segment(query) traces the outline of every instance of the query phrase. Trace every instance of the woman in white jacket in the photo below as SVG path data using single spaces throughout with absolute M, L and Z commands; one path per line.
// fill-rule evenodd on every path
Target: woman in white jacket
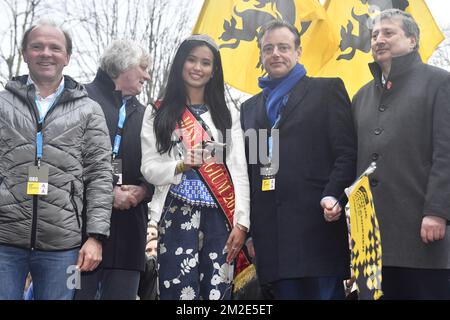
M 180 46 L 173 61 L 164 96 L 156 108 L 147 108 L 142 129 L 142 163 L 141 170 L 145 178 L 156 187 L 150 207 L 150 224 L 158 226 L 160 235 L 158 253 L 160 299 L 230 299 L 232 286 L 235 260 L 238 273 L 248 262 L 241 251 L 249 226 L 249 186 L 243 136 L 237 111 L 225 106 L 223 72 L 218 47 L 211 38 L 205 35 L 195 35 L 186 39 Z

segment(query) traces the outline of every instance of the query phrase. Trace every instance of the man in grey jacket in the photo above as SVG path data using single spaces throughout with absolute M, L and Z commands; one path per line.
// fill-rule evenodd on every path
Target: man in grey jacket
M 369 65 L 375 79 L 362 88 L 354 98 L 352 107 L 358 136 L 358 173 L 362 172 L 373 161 L 377 161 L 377 169 L 370 179 L 381 235 L 383 270 L 382 288 L 385 299 L 450 299 L 449 275 L 450 263 L 450 240 L 448 223 L 450 216 L 450 73 L 423 63 L 418 53 L 420 35 L 418 25 L 408 13 L 395 9 L 384 11 L 374 20 L 371 44 L 375 62 Z
M 71 78 L 62 74 L 64 67 L 68 64 L 72 50 L 71 36 L 51 21 L 41 21 L 25 32 L 22 43 L 23 58 L 29 69 L 29 75 L 15 78 L 7 83 L 6 90 L 0 93 L 0 299 L 21 299 L 27 274 L 31 271 L 35 299 L 72 299 L 78 271 L 93 271 L 102 260 L 102 240 L 109 236 L 110 215 L 112 204 L 112 190 L 111 147 L 108 132 L 102 111 L 99 105 L 88 98 L 86 90 Z M 81 247 L 81 214 L 84 190 L 86 199 L 88 241 Z

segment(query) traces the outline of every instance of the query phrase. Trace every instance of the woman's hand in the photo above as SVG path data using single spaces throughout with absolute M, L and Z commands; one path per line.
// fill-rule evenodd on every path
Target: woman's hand
M 197 168 L 201 166 L 202 166 L 203 162 L 204 162 L 203 155 L 204 150 L 200 148 L 194 148 L 187 151 L 183 161 L 184 163 L 184 171 L 188 171 L 192 169 L 193 168 Z
M 226 259 L 227 263 L 231 263 L 237 256 L 241 249 L 244 244 L 246 237 L 247 234 L 244 226 L 235 226 L 231 232 L 225 246 L 224 251 L 229 254 L 227 254 L 227 258 Z

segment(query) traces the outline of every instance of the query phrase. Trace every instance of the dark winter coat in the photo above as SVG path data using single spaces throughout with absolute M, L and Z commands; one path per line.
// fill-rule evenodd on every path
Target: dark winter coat
M 358 172 L 361 173 L 374 160 L 377 164 L 377 170 L 369 177 L 381 234 L 383 265 L 388 266 L 416 268 L 450 268 L 450 228 L 447 227 L 445 239 L 428 244 L 422 242 L 420 234 L 422 220 L 425 215 L 435 215 L 450 221 L 450 73 L 438 68 L 423 64 L 417 51 L 407 55 L 393 59 L 390 73 L 385 88 L 381 83 L 381 68 L 374 62 L 370 66 L 374 79 L 366 85 L 355 95 L 352 106 L 358 138 Z
M 346 223 L 344 213 L 336 223 L 325 222 L 320 202 L 324 196 L 339 197 L 355 178 L 356 160 L 356 140 L 351 116 L 350 101 L 341 80 L 304 77 L 293 88 L 286 106 L 283 111 L 279 126 L 279 169 L 276 175 L 276 191 L 261 192 L 262 179 L 260 173 L 260 164 L 250 164 L 249 169 L 251 185 L 251 232 L 254 239 L 258 277 L 262 285 L 278 280 L 305 277 L 339 276 L 348 277 L 350 268 L 349 249 Z M 241 121 L 244 130 L 253 129 L 271 129 L 266 113 L 264 96 L 261 92 L 244 103 L 241 108 Z M 247 135 L 246 141 L 247 153 L 249 149 L 249 140 Z
M 111 217 L 111 233 L 109 238 L 103 245 L 103 260 L 101 266 L 105 268 L 144 271 L 145 267 L 145 252 L 147 228 L 147 204 L 150 199 L 146 199 L 137 206 L 128 210 L 113 209 Z M 122 159 L 124 185 L 139 185 L 143 183 L 152 188 L 144 180 L 140 171 L 141 161 L 141 143 L 140 134 L 145 107 L 134 97 L 127 101 L 126 112 L 126 119 L 124 125 L 118 159 Z M 93 82 L 86 86 L 89 96 L 101 105 L 104 113 L 109 131 L 111 141 L 113 145 L 117 129 L 119 116 L 119 110 L 122 105 L 122 95 L 120 91 L 116 91 L 114 82 L 105 72 L 99 69 Z

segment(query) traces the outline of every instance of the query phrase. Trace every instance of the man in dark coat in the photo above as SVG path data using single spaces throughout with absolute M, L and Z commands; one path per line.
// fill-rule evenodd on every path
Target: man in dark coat
M 246 134 L 246 143 L 251 185 L 251 229 L 256 255 L 257 274 L 262 285 L 270 285 L 275 299 L 344 299 L 343 279 L 349 277 L 350 264 L 346 221 L 341 212 L 341 204 L 338 200 L 343 192 L 354 180 L 356 168 L 356 140 L 351 116 L 350 101 L 341 79 L 310 78 L 306 76 L 306 70 L 298 63 L 301 53 L 299 34 L 296 28 L 284 22 L 273 21 L 261 28 L 258 39 L 262 63 L 269 76 L 258 80 L 263 92 L 246 101 L 241 108 L 241 122 Z M 272 155 L 270 163 L 266 165 L 260 154 L 266 154 L 265 144 Z M 261 135 L 261 131 L 273 134 L 269 139 Z M 261 156 L 254 164 L 255 152 Z
M 147 205 L 152 193 L 152 187 L 145 181 L 140 172 L 141 153 L 140 134 L 145 107 L 139 103 L 135 96 L 141 93 L 143 83 L 151 78 L 148 73 L 149 57 L 143 48 L 132 41 L 115 40 L 105 51 L 101 59 L 100 66 L 94 81 L 86 86 L 90 97 L 101 105 L 106 119 L 113 148 L 114 192 L 114 203 L 111 219 L 111 231 L 110 238 L 103 245 L 103 260 L 100 266 L 96 271 L 82 274 L 81 281 L 81 289 L 76 294 L 76 299 L 136 299 L 140 275 L 145 269 L 146 258 L 145 253 L 147 226 Z
M 372 160 L 377 162 L 377 169 L 370 179 L 381 236 L 383 269 L 382 274 L 382 288 L 385 299 L 450 299 L 449 277 L 450 259 L 450 238 L 447 224 L 450 216 L 450 74 L 443 70 L 424 64 L 418 53 L 420 35 L 418 26 L 410 15 L 402 11 L 392 9 L 382 12 L 374 21 L 371 44 L 375 62 L 369 65 L 374 78 L 359 91 L 354 98 L 352 107 L 358 136 L 358 173 L 362 173 Z

